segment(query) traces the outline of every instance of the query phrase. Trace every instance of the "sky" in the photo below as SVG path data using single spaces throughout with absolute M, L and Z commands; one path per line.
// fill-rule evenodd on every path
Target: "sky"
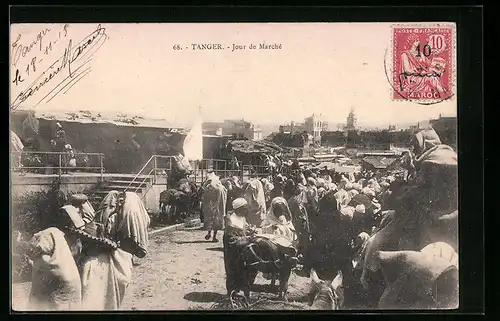
M 74 69 L 91 55 L 82 54 L 94 52 L 91 60 L 75 73 L 88 69 L 77 82 L 73 83 L 52 99 L 39 101 L 69 74 L 67 66 L 22 102 L 16 101 L 19 109 L 33 109 L 38 112 L 87 110 L 105 113 L 120 113 L 165 119 L 188 127 L 201 106 L 203 121 L 221 121 L 225 119 L 244 119 L 260 124 L 286 123 L 292 120 L 300 121 L 314 113 L 324 115 L 329 122 L 342 124 L 353 107 L 360 123 L 372 125 L 405 123 L 437 117 L 441 114 L 455 117 L 457 106 L 455 98 L 433 105 L 420 105 L 413 102 L 391 101 L 391 86 L 387 79 L 383 61 L 391 62 L 386 53 L 391 44 L 390 23 L 352 23 L 166 24 L 131 24 L 102 24 L 99 30 L 97 24 L 39 25 L 11 25 L 11 103 L 41 75 L 43 80 L 55 67 L 48 69 L 55 61 L 57 67 L 63 62 L 62 57 L 71 39 L 73 56 L 78 43 L 97 30 L 97 36 L 72 65 Z M 222 44 L 223 50 L 192 50 L 192 44 Z M 250 44 L 258 45 L 264 43 L 281 45 L 281 49 L 267 50 L 249 49 Z M 234 44 L 247 46 L 244 50 L 231 51 Z M 34 57 L 37 70 L 27 69 Z M 173 50 L 177 43 L 182 50 Z

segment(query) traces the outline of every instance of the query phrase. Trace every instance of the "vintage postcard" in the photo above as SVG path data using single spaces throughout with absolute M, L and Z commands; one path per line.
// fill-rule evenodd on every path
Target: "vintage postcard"
M 457 63 L 456 24 L 438 21 L 419 23 L 159 23 L 12 24 L 10 31 L 10 151 L 12 212 L 12 309 L 16 311 L 205 310 L 312 310 L 458 309 L 458 278 Z

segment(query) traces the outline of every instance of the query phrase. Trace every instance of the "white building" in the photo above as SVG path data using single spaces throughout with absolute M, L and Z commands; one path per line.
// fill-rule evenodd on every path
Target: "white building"
M 321 132 L 329 130 L 328 129 L 328 122 L 325 117 L 321 114 L 313 114 L 312 116 L 308 117 L 305 119 L 305 123 L 306 131 L 312 135 L 315 142 L 321 142 Z

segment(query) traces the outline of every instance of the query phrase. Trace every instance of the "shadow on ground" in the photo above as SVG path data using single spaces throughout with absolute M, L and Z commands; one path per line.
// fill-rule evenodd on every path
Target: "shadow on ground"
M 215 243 L 210 240 L 206 241 L 208 240 L 195 240 L 193 241 L 175 241 L 176 244 L 191 244 L 208 243 Z
M 226 297 L 225 296 L 225 295 L 219 293 L 209 292 L 190 292 L 184 296 L 184 299 L 193 302 L 198 302 L 205 303 L 216 302 L 221 300 Z
M 216 251 L 223 252 L 224 250 L 224 248 L 222 247 L 214 247 L 212 248 L 207 248 L 206 250 L 212 251 Z
M 253 284 L 251 288 L 252 293 L 253 292 L 262 293 L 269 293 L 276 294 L 278 293 L 279 285 L 278 287 L 279 282 L 277 281 L 275 286 L 274 287 L 270 284 Z

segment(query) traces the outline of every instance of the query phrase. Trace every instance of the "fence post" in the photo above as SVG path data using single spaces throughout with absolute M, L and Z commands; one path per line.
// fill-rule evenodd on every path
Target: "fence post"
M 206 160 L 202 160 L 202 165 L 201 178 L 202 184 L 204 181 L 204 176 L 205 166 Z
M 153 171 L 154 169 L 153 176 L 154 176 L 153 179 L 153 184 L 156 184 L 157 180 L 157 159 L 156 155 L 153 155 L 153 161 L 154 165 L 153 163 L 154 168 Z
M 100 162 L 100 177 L 102 183 L 103 180 L 103 170 L 104 172 L 103 163 L 103 155 L 101 152 L 99 156 Z
M 59 179 L 61 179 L 62 173 L 62 153 L 57 154 L 59 155 L 59 172 L 58 176 L 59 174 Z

